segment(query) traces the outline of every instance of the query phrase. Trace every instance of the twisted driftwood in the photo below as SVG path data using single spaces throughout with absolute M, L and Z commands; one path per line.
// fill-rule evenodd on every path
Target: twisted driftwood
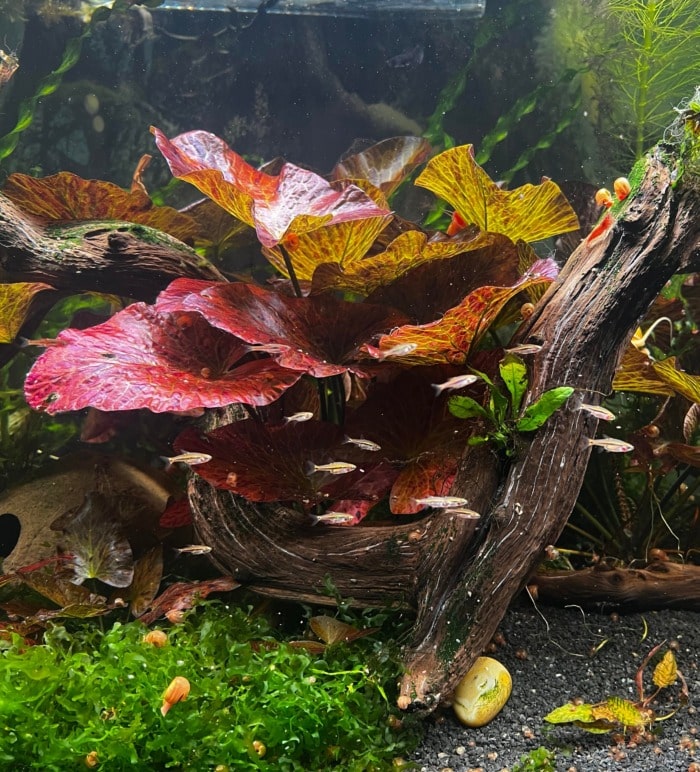
M 333 602 L 324 592 L 329 580 L 338 593 L 359 605 L 400 604 L 415 608 L 417 617 L 413 638 L 404 651 L 406 673 L 401 682 L 400 706 L 430 710 L 446 697 L 492 636 L 509 603 L 530 576 L 544 548 L 557 540 L 573 507 L 583 479 L 597 420 L 576 408 L 583 401 L 610 390 L 613 374 L 632 332 L 671 275 L 696 270 L 700 264 L 700 201 L 697 178 L 673 188 L 674 161 L 661 147 L 649 156 L 643 181 L 620 220 L 600 240 L 579 246 L 519 336 L 522 341 L 542 344 L 542 349 L 530 359 L 529 403 L 547 389 L 566 384 L 576 387 L 577 393 L 521 449 L 516 461 L 504 470 L 485 446 L 467 449 L 453 489 L 483 515 L 478 523 L 438 511 L 411 525 L 396 523 L 352 528 L 310 528 L 307 519 L 283 507 L 256 507 L 195 477 L 189 485 L 198 535 L 213 548 L 214 562 L 260 593 L 306 601 Z M 71 240 L 58 259 L 54 233 L 13 210 L 11 203 L 0 196 L 0 266 L 8 280 L 44 281 L 70 291 L 95 289 L 148 299 L 177 275 L 221 278 L 184 245 L 140 240 L 145 234 L 138 226 L 103 224 L 72 226 L 83 230 L 62 233 Z M 232 419 L 232 410 L 210 416 L 216 424 Z

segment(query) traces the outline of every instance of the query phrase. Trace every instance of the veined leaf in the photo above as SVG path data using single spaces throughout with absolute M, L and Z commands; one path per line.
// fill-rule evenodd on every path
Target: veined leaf
M 481 230 L 503 234 L 515 242 L 519 240 L 531 242 L 578 229 L 578 219 L 562 192 L 554 182 L 548 180 L 536 186 L 526 184 L 512 191 L 502 190 L 475 161 L 473 145 L 464 145 L 447 150 L 430 160 L 414 184 L 427 188 L 453 206 L 466 223 L 477 225 Z
M 575 704 L 571 702 L 554 709 L 543 718 L 549 723 L 560 724 L 579 722 L 589 723 L 594 721 L 593 710 L 593 706 L 587 703 Z
M 670 357 L 665 360 L 653 363 L 654 372 L 677 393 L 682 395 L 692 402 L 696 403 L 700 403 L 700 376 L 693 376 L 676 369 L 675 365 L 676 361 L 676 357 Z
M 458 418 L 465 419 L 479 417 L 493 421 L 493 417 L 475 400 L 466 396 L 454 396 L 449 399 L 448 406 L 450 413 Z
M 574 390 L 572 387 L 562 386 L 550 390 L 542 394 L 537 401 L 527 407 L 522 416 L 516 422 L 516 429 L 521 432 L 533 431 L 541 427 L 554 412 L 565 403 L 572 394 Z
M 614 377 L 612 385 L 616 391 L 628 391 L 655 394 L 666 396 L 673 394 L 673 390 L 666 381 L 661 378 L 654 368 L 652 360 L 641 351 L 637 349 L 634 345 L 630 344 Z
M 528 382 L 526 365 L 521 358 L 512 354 L 507 354 L 499 367 L 500 374 L 510 394 L 513 415 L 517 415 L 519 411 L 522 400 L 527 389 Z
M 367 636 L 377 631 L 378 628 L 369 628 L 359 629 L 343 622 L 333 617 L 322 615 L 309 618 L 309 625 L 314 633 L 327 645 L 332 645 L 336 643 L 343 642 L 349 643 L 359 638 Z
M 661 660 L 656 666 L 653 673 L 653 683 L 660 688 L 666 688 L 672 685 L 677 679 L 678 674 L 675 656 L 671 650 L 667 650 Z
M 647 724 L 645 717 L 636 705 L 630 701 L 616 696 L 612 696 L 607 699 L 606 704 L 611 713 L 619 724 L 627 728 L 636 728 L 641 729 Z
M 72 555 L 73 582 L 80 585 L 86 579 L 95 578 L 114 587 L 127 587 L 131 584 L 134 574 L 134 562 L 131 547 L 123 532 L 123 528 L 112 509 L 109 500 L 101 494 L 93 492 L 85 496 L 85 501 L 75 512 L 61 516 L 63 537 L 61 544 L 62 550 Z
M 46 290 L 53 290 L 54 288 L 44 283 L 18 282 L 19 283 L 0 284 L 0 343 L 11 343 L 15 338 L 25 320 L 35 295 L 39 292 Z
M 86 180 L 70 172 L 62 172 L 45 178 L 35 178 L 18 172 L 9 176 L 2 191 L 25 212 L 53 221 L 98 220 L 114 220 L 138 223 L 166 232 L 182 241 L 193 240 L 198 230 L 195 220 L 171 207 L 154 206 L 150 198 L 142 189 L 126 190 L 110 182 L 98 180 Z

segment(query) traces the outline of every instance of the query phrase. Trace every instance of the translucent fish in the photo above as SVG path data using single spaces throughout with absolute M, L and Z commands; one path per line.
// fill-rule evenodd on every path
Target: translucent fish
M 413 499 L 415 503 L 426 507 L 443 508 L 454 508 L 465 507 L 468 503 L 467 499 L 455 496 L 427 496 L 420 498 L 415 498 Z
M 212 460 L 211 454 L 192 452 L 184 452 L 180 454 L 172 457 L 161 457 L 170 464 L 179 463 L 184 463 L 191 466 L 206 463 Z
M 179 554 L 198 555 L 202 555 L 210 553 L 213 549 L 209 546 L 205 545 L 188 545 L 181 548 L 175 548 L 175 552 Z
M 305 466 L 305 470 L 307 474 L 313 474 L 319 472 L 323 472 L 335 475 L 345 474 L 353 471 L 357 468 L 355 464 L 339 461 L 335 461 L 318 465 L 310 461 L 308 461 Z
M 383 359 L 394 357 L 406 356 L 414 352 L 418 348 L 418 344 L 414 343 L 406 343 L 404 344 L 398 344 L 388 349 L 381 352 L 378 356 L 378 358 Z
M 538 352 L 542 349 L 542 345 L 536 344 L 526 344 L 528 343 L 518 345 L 505 349 L 506 352 L 517 355 L 522 355 L 533 354 Z
M 589 446 L 594 446 L 599 447 L 608 452 L 615 452 L 622 453 L 629 452 L 634 450 L 634 446 L 631 444 L 622 440 L 607 437 L 602 439 L 594 438 L 589 438 L 588 441 Z
M 347 435 L 344 439 L 344 443 L 353 445 L 363 450 L 370 451 L 377 451 L 381 450 L 381 446 L 375 442 L 362 438 L 352 438 Z
M 465 507 L 456 507 L 450 508 L 450 515 L 455 515 L 462 518 L 476 520 L 481 518 L 481 514 L 471 509 Z
M 608 421 L 612 421 L 616 419 L 616 415 L 602 406 L 583 403 L 576 409 L 582 410 L 601 420 Z
M 355 521 L 355 517 L 352 513 L 330 511 L 320 515 L 311 515 L 312 524 L 315 525 L 322 523 L 332 525 L 342 525 Z
M 302 422 L 307 421 L 313 418 L 314 414 L 312 411 L 300 411 L 284 418 L 285 422 Z
M 465 374 L 452 377 L 445 381 L 439 384 L 432 384 L 432 385 L 438 395 L 443 391 L 463 388 L 476 382 L 479 378 L 479 376 L 472 374 Z

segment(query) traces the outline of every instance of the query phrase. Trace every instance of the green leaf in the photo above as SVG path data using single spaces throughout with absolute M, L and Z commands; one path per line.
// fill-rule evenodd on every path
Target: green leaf
M 511 396 L 512 412 L 515 416 L 519 411 L 522 400 L 527 388 L 528 382 L 526 365 L 522 359 L 512 354 L 507 354 L 499 366 L 500 374 Z
M 454 396 L 449 399 L 448 403 L 448 407 L 451 414 L 459 418 L 465 419 L 477 417 L 481 417 L 491 421 L 493 418 L 486 409 L 473 399 L 467 396 Z
M 564 404 L 574 391 L 573 387 L 561 386 L 550 390 L 541 395 L 540 398 L 526 409 L 522 417 L 517 420 L 516 425 L 516 430 L 522 432 L 529 431 L 533 431 L 541 427 L 546 421 L 560 406 Z
M 474 446 L 486 443 L 492 438 L 488 435 L 480 435 L 478 436 L 473 436 L 468 439 L 467 444 L 470 446 Z
M 557 724 L 578 722 L 589 723 L 595 720 L 593 716 L 592 705 L 587 703 L 578 704 L 568 703 L 553 710 L 543 718 L 549 723 Z

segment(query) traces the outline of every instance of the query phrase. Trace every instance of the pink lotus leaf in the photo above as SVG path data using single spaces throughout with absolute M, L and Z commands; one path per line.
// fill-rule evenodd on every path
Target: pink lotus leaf
M 174 176 L 189 182 L 232 214 L 255 228 L 261 244 L 269 248 L 274 247 L 289 233 L 297 236 L 327 225 L 376 217 L 386 218 L 390 212 L 374 203 L 371 198 L 355 185 L 344 185 L 339 190 L 321 176 L 290 163 L 284 163 L 278 175 L 269 175 L 252 167 L 215 135 L 204 131 L 192 131 L 169 140 L 160 130 L 152 127 L 157 146 L 167 161 Z
M 218 407 L 237 402 L 254 405 L 264 405 L 275 400 L 300 377 L 300 373 L 284 369 L 269 358 L 238 363 L 248 350 L 242 341 L 211 326 L 199 315 L 194 313 L 160 314 L 156 308 L 137 302 L 123 310 L 104 323 L 85 330 L 65 329 L 33 365 L 25 383 L 25 395 L 30 406 L 53 414 L 92 406 L 104 411 L 146 408 L 154 412 L 187 411 L 204 407 Z

